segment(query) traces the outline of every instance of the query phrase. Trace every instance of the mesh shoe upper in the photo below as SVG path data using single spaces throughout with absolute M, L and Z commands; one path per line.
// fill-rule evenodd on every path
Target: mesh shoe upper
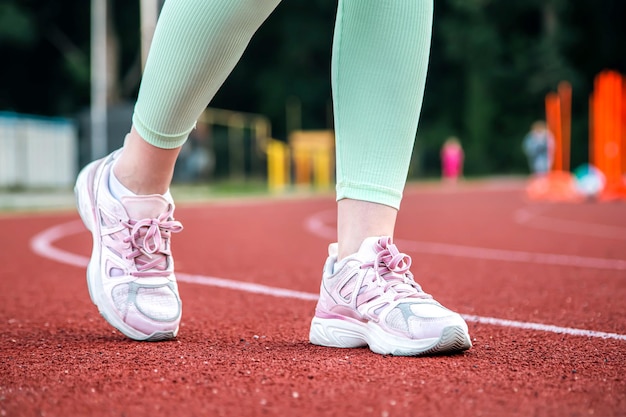
M 121 203 L 127 214 L 123 218 L 118 214 L 117 218 L 110 216 L 103 207 L 99 207 L 102 229 L 102 254 L 105 265 L 103 280 L 108 281 L 104 286 L 112 285 L 111 295 L 114 305 L 123 317 L 127 316 L 129 307 L 133 305 L 145 316 L 156 321 L 174 321 L 180 313 L 180 304 L 173 280 L 173 264 L 170 247 L 171 233 L 182 231 L 182 225 L 172 219 L 174 206 L 159 195 L 136 197 L 123 197 Z

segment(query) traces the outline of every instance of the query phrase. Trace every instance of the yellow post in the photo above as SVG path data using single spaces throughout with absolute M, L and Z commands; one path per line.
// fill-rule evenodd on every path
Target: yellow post
M 284 190 L 288 183 L 289 173 L 289 150 L 287 145 L 280 141 L 273 139 L 269 139 L 267 145 L 267 152 L 268 186 L 270 191 L 277 192 Z
M 308 186 L 313 185 L 318 188 L 329 187 L 333 174 L 334 132 L 327 130 L 320 130 L 318 131 L 295 131 L 290 134 L 289 141 L 293 156 L 294 161 L 295 179 L 296 184 Z
M 313 160 L 314 184 L 316 188 L 329 188 L 331 179 L 331 159 L 330 150 L 323 149 L 315 151 L 313 155 Z

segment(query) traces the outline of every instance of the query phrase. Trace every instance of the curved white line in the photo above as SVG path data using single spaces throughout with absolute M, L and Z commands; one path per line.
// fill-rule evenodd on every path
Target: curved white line
M 612 226 L 604 224 L 579 222 L 581 221 L 568 220 L 545 216 L 541 215 L 537 210 L 531 210 L 528 206 L 517 210 L 514 214 L 514 219 L 516 223 L 536 229 L 552 231 L 563 233 L 620 240 L 626 240 L 626 228 L 617 226 Z
M 428 242 L 398 240 L 397 242 L 409 251 L 439 255 L 445 255 L 478 259 L 512 262 L 516 262 L 549 265 L 616 270 L 626 270 L 626 261 L 622 260 L 618 260 L 570 255 L 552 254 L 505 250 L 467 246 Z
M 80 233 L 86 231 L 83 222 L 79 220 L 54 226 L 41 232 L 33 237 L 30 242 L 31 250 L 36 254 L 49 259 L 62 263 L 79 267 L 88 267 L 89 258 L 71 253 L 54 247 L 53 243 L 64 237 Z
M 85 231 L 81 221 L 75 221 L 57 225 L 45 230 L 34 236 L 31 240 L 31 249 L 40 256 L 59 262 L 83 268 L 87 266 L 89 259 L 84 256 L 74 254 L 54 247 L 54 243 L 62 238 Z M 317 294 L 298 291 L 214 277 L 177 273 L 177 279 L 182 282 L 218 287 L 257 294 L 268 295 L 281 298 L 292 298 L 309 301 L 315 301 L 319 298 Z M 563 327 L 538 323 L 523 322 L 471 315 L 462 315 L 465 320 L 471 322 L 515 328 L 597 338 L 621 340 L 626 341 L 626 335 L 622 334 L 595 331 L 582 329 Z
M 626 260 L 585 257 L 574 255 L 551 254 L 497 249 L 469 246 L 431 242 L 396 239 L 396 243 L 402 246 L 403 250 L 410 252 L 488 260 L 510 262 L 517 262 L 548 265 L 616 270 L 626 270 Z M 331 214 L 334 217 L 334 210 L 327 210 L 315 214 L 306 219 L 305 228 L 316 236 L 331 240 L 336 239 L 336 231 L 334 226 L 329 226 Z

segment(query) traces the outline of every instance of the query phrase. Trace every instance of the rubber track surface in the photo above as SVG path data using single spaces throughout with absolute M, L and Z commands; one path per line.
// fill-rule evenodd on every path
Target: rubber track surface
M 307 337 L 327 245 L 333 238 L 335 204 L 332 196 L 179 204 L 176 215 L 186 229 L 173 239 L 177 270 L 187 279 L 179 284 L 184 308 L 182 327 L 176 341 L 144 344 L 130 341 L 107 325 L 89 300 L 83 266 L 91 248 L 90 234 L 79 226 L 76 212 L 1 214 L 0 311 L 0 416 L 433 416 L 626 416 L 626 203 L 546 203 L 526 201 L 520 184 L 489 184 L 463 185 L 453 190 L 426 185 L 407 189 L 396 231 L 398 247 L 413 257 L 413 272 L 426 291 L 468 318 L 474 348 L 460 355 L 411 358 L 375 355 L 366 349 L 332 349 L 309 345 Z M 52 260 L 36 254 L 31 246 L 53 228 L 62 231 L 47 243 L 56 250 Z M 277 289 L 293 290 L 297 293 L 279 293 Z

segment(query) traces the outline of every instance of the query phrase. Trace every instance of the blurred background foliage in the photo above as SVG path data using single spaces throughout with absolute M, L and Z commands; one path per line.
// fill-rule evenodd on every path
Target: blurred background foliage
M 439 147 L 448 136 L 459 136 L 466 151 L 466 173 L 470 175 L 505 174 L 528 172 L 520 143 L 533 121 L 544 118 L 544 96 L 564 79 L 573 85 L 572 167 L 587 161 L 588 121 L 588 101 L 596 74 L 607 68 L 626 73 L 626 0 L 437 0 L 429 74 L 411 177 L 439 175 Z M 264 114 L 271 120 L 274 138 L 285 139 L 287 134 L 286 104 L 295 99 L 301 104 L 303 129 L 332 129 L 330 87 L 330 57 L 336 0 L 285 0 L 259 30 L 239 65 L 211 103 L 212 107 Z M 88 108 L 90 101 L 90 2 L 83 0 L 0 0 L 0 77 L 1 83 L 0 110 L 41 115 L 73 117 Z M 109 51 L 111 82 L 109 96 L 110 104 L 132 103 L 136 97 L 141 73 L 138 1 L 110 0 Z

